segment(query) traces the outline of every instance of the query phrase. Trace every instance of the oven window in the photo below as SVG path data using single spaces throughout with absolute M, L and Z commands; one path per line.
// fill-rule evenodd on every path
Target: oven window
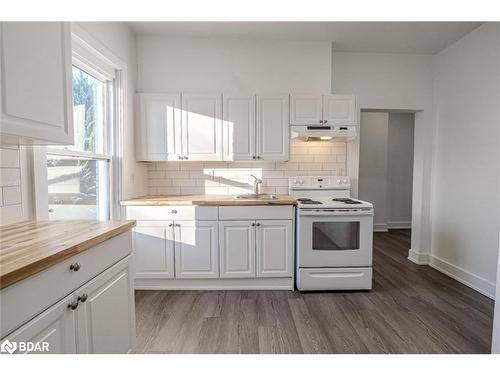
M 360 226 L 360 222 L 313 222 L 313 232 L 312 234 L 313 250 L 322 250 L 333 251 L 352 250 L 359 249 Z

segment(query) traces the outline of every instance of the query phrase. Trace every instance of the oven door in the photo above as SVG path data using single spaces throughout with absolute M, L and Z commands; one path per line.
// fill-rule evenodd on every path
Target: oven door
M 298 267 L 338 267 L 361 266 L 371 266 L 372 262 L 373 216 L 373 210 L 365 210 L 355 209 L 351 210 L 305 209 L 300 209 L 298 221 Z

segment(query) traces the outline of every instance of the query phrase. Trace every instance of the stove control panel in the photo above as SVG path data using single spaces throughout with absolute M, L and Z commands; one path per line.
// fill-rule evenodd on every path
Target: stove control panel
M 289 178 L 289 184 L 290 190 L 321 190 L 344 189 L 350 189 L 351 186 L 349 177 L 345 176 L 296 176 Z

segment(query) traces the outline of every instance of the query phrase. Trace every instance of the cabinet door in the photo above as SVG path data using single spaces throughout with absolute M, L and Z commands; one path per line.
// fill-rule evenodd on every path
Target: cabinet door
M 0 69 L 2 73 L 0 79 L 0 122 L 3 135 L 12 136 L 13 141 L 20 143 L 29 143 L 29 139 L 37 140 L 43 144 L 73 144 L 73 121 L 71 67 L 71 36 L 69 23 L 53 22 L 1 22 L 0 27 L 0 56 Z
M 137 94 L 136 99 L 138 111 L 137 114 L 137 131 L 138 135 L 137 146 L 137 160 L 144 161 L 161 161 L 178 160 L 181 155 L 181 99 L 180 94 Z
M 255 276 L 255 221 L 219 221 L 219 227 L 220 249 L 220 278 L 254 278 Z
M 175 268 L 176 278 L 219 278 L 218 238 L 218 221 L 178 221 L 175 224 Z
M 214 160 L 219 161 L 223 160 L 222 135 L 222 94 L 209 95 L 195 94 L 182 94 L 182 142 L 183 156 L 188 158 L 185 160 L 194 160 L 209 161 Z
M 130 255 L 90 281 L 74 293 L 74 298 L 80 301 L 76 310 L 77 316 L 77 353 L 126 353 L 132 350 L 135 344 L 135 305 L 131 272 L 132 264 L 132 257 Z
M 259 220 L 257 223 L 256 242 L 257 262 L 257 277 L 284 277 L 292 275 L 292 255 L 293 249 L 292 224 L 292 220 Z
M 323 104 L 322 99 L 322 95 L 306 94 L 290 94 L 290 125 L 305 125 L 318 124 L 322 123 L 322 108 Z
M 283 95 L 281 96 L 257 96 L 257 158 L 265 160 L 289 160 L 289 95 Z
M 255 119 L 255 95 L 224 95 L 223 108 L 223 138 L 224 160 L 251 160 L 256 158 L 255 145 L 256 126 Z
M 172 223 L 165 223 L 166 227 L 155 226 L 139 226 L 133 229 L 133 245 L 135 269 L 135 278 L 174 278 L 174 249 L 173 230 Z
M 353 95 L 337 95 L 323 95 L 323 118 L 325 124 L 338 125 L 355 125 L 357 122 L 357 117 L 356 113 L 357 109 L 356 104 L 356 97 Z
M 41 348 L 45 347 L 43 343 L 48 343 L 48 350 L 40 353 L 67 354 L 76 353 L 75 316 L 75 311 L 71 309 L 67 306 L 73 302 L 73 296 L 69 296 L 54 305 L 12 333 L 5 339 L 14 342 L 25 342 L 40 343 Z M 18 345 L 16 353 L 23 353 Z M 39 353 L 37 350 L 32 353 Z

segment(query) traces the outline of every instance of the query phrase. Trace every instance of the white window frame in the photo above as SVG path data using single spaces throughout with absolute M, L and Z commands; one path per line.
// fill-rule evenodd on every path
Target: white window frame
M 107 85 L 108 90 L 107 97 L 112 96 L 112 100 L 108 100 L 114 107 L 112 111 L 104 111 L 108 114 L 115 117 L 107 119 L 109 132 L 105 137 L 108 143 L 105 147 L 104 154 L 72 150 L 59 149 L 41 146 L 36 146 L 31 149 L 28 156 L 33 166 L 30 178 L 33 189 L 31 198 L 33 215 L 28 215 L 37 220 L 48 220 L 49 214 L 47 168 L 47 154 L 83 157 L 109 161 L 109 220 L 118 220 L 122 217 L 119 203 L 122 193 L 121 183 L 123 152 L 123 128 L 126 120 L 123 103 L 128 94 L 126 82 L 123 78 L 127 76 L 127 65 L 78 25 L 72 23 L 72 64 L 93 76 L 104 81 L 113 80 L 112 89 Z

